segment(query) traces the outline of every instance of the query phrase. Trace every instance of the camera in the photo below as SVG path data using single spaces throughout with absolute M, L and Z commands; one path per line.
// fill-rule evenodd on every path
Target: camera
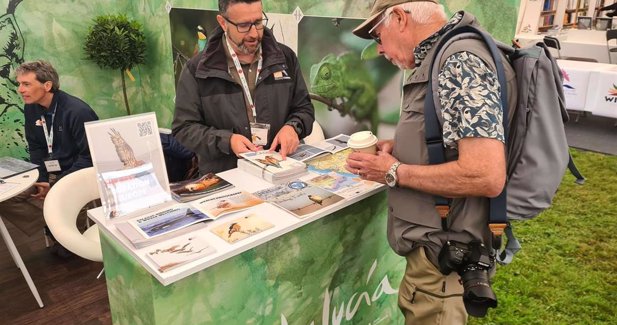
M 493 263 L 493 259 L 488 250 L 480 241 L 473 241 L 469 243 L 463 243 L 450 240 L 442 247 L 438 257 L 439 269 L 444 275 L 449 275 L 452 271 L 456 271 L 461 277 L 463 288 L 463 301 L 468 314 L 477 317 L 484 317 L 488 309 L 497 307 L 497 298 L 490 285 L 489 278 L 489 271 Z

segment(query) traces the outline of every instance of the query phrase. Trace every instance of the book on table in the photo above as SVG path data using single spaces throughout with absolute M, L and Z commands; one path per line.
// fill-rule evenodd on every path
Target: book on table
M 334 154 L 339 152 L 348 148 L 348 144 L 349 136 L 344 134 L 339 134 L 337 136 L 323 140 L 319 142 L 310 144 L 300 144 L 294 153 L 288 156 L 299 161 L 306 161 L 313 158 L 323 155 L 328 154 Z
M 244 191 L 229 190 L 227 191 L 208 196 L 198 200 L 191 202 L 191 204 L 212 218 L 215 219 L 224 215 L 244 210 L 265 202 L 264 201 L 251 193 Z
M 38 168 L 38 165 L 18 159 L 11 157 L 0 157 L 0 179 L 10 177 Z
M 228 189 L 233 188 L 233 185 L 228 182 L 217 175 L 212 173 L 209 173 L 198 178 L 169 184 L 172 195 L 176 201 L 183 202 L 191 201 L 210 195 L 214 193 Z
M 274 225 L 266 220 L 262 217 L 256 214 L 251 213 L 233 220 L 227 223 L 219 225 L 211 230 L 211 231 L 222 239 L 231 244 L 249 237 L 274 227 Z
M 212 254 L 216 252 L 216 249 L 209 244 L 206 240 L 195 235 L 191 235 L 187 236 L 184 236 L 167 241 L 158 245 L 153 246 L 146 252 L 146 256 L 152 261 L 160 272 L 165 272 Z
M 283 185 L 278 185 L 253 193 L 258 197 L 266 201 L 274 204 L 288 211 L 298 218 L 304 218 L 327 207 L 344 200 L 342 196 L 336 194 L 315 186 L 313 186 L 301 180 L 296 180 Z
M 263 151 L 252 152 L 248 152 L 240 154 L 243 159 L 238 160 L 238 168 L 248 173 L 274 184 L 281 184 L 299 177 L 307 172 L 305 163 L 289 157 L 283 160 L 280 154 L 276 152 L 271 152 L 267 150 L 261 150 Z

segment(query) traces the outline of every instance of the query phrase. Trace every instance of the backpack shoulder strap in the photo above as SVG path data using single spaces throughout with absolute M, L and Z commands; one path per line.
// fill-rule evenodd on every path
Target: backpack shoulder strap
M 503 111 L 503 121 L 505 136 L 507 140 L 508 110 L 508 100 L 506 78 L 503 64 L 500 53 L 501 53 L 492 37 L 485 32 L 472 26 L 464 26 L 455 29 L 445 34 L 436 46 L 436 56 L 429 69 L 429 75 L 433 81 L 437 79 L 435 76 L 439 70 L 439 64 L 445 46 L 456 37 L 463 38 L 469 36 L 479 36 L 486 44 L 490 52 L 496 67 L 496 71 L 501 90 L 501 103 Z M 443 142 L 443 135 L 441 127 L 438 121 L 437 113 L 435 107 L 439 107 L 438 95 L 434 86 L 433 82 L 429 82 L 426 94 L 424 107 L 425 111 L 425 136 L 430 164 L 440 164 L 445 162 L 445 158 Z M 490 199 L 489 226 L 494 236 L 493 246 L 499 248 L 501 245 L 501 236 L 507 224 L 506 205 L 506 186 L 498 197 Z M 441 196 L 435 196 L 435 203 L 438 211 L 443 208 L 444 203 L 449 201 Z M 444 223 L 444 216 L 442 216 L 442 226 Z

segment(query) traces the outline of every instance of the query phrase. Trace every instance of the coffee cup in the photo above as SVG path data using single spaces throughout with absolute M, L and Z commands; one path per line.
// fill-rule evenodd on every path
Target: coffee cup
M 378 141 L 377 136 L 373 135 L 371 131 L 361 131 L 352 134 L 349 139 L 347 143 L 349 148 L 350 148 L 355 152 L 362 152 L 372 154 L 376 154 L 377 149 L 377 145 L 376 145 Z

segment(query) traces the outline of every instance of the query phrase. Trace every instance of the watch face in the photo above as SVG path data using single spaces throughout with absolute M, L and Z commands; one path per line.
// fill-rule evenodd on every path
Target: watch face
M 388 186 L 393 187 L 395 186 L 395 180 L 393 175 L 389 173 L 387 173 L 385 177 L 386 182 Z

